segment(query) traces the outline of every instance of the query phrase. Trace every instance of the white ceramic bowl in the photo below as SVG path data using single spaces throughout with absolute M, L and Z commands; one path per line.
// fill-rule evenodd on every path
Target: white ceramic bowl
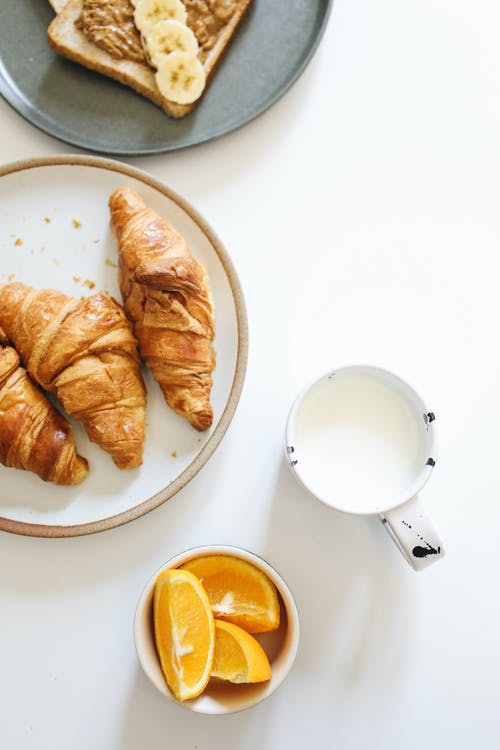
M 258 556 L 245 550 L 229 546 L 204 546 L 191 549 L 176 555 L 155 572 L 147 583 L 142 593 L 137 606 L 134 624 L 134 635 L 137 654 L 143 670 L 156 688 L 169 700 L 189 710 L 203 714 L 220 715 L 233 713 L 254 706 L 273 693 L 286 678 L 294 662 L 298 647 L 299 637 L 299 621 L 297 609 L 291 592 L 279 574 L 264 560 Z M 211 681 L 202 695 L 195 699 L 183 702 L 177 701 L 167 686 L 161 670 L 154 639 L 153 614 L 153 595 L 156 578 L 161 571 L 178 567 L 188 561 L 201 555 L 232 555 L 253 564 L 265 573 L 273 582 L 278 590 L 281 612 L 279 629 L 272 632 L 255 635 L 268 655 L 272 671 L 271 681 L 256 684 L 240 685 L 226 684 L 220 681 Z

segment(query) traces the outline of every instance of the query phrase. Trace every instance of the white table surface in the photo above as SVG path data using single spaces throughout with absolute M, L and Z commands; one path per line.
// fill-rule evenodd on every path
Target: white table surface
M 499 250 L 500 8 L 493 0 L 336 0 L 326 35 L 307 71 L 279 103 L 252 123 L 220 140 L 177 153 L 128 160 L 159 178 L 195 205 L 216 230 L 234 259 L 245 293 L 250 325 L 250 349 L 246 383 L 234 420 L 219 448 L 198 476 L 172 500 L 143 518 L 112 531 L 68 540 L 35 539 L 0 533 L 0 747 L 5 748 L 164 750 L 354 748 L 419 750 L 429 748 L 499 748 L 500 628 L 498 537 L 500 526 Z M 294 592 L 303 625 L 298 657 L 286 683 L 261 706 L 226 718 L 196 716 L 166 702 L 141 672 L 131 638 L 135 604 L 146 580 L 168 557 L 192 545 L 228 542 L 260 553 L 279 570 Z M 447 557 L 417 575 L 409 568 L 377 519 L 341 515 L 308 496 L 290 477 L 282 452 L 284 424 L 291 400 L 306 381 L 340 363 L 367 362 L 393 369 L 416 386 L 438 416 L 440 449 L 434 476 L 421 495 L 446 543 Z M 32 127 L 0 100 L 0 162 L 76 151 Z

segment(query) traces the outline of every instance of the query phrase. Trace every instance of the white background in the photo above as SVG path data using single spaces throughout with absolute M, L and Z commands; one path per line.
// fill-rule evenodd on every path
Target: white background
M 308 69 L 280 102 L 256 121 L 218 141 L 177 153 L 129 160 L 165 182 L 199 209 L 229 248 L 245 292 L 250 324 L 250 351 L 246 385 L 233 423 L 214 456 L 188 487 L 162 507 L 132 524 L 94 536 L 51 541 L 0 534 L 0 744 L 1 748 L 214 750 L 221 748 L 284 750 L 318 747 L 420 750 L 424 747 L 496 749 L 500 744 L 497 714 L 500 689 L 498 563 L 500 518 L 499 255 L 500 9 L 495 0 L 336 0 L 326 35 Z M 197 716 L 165 702 L 139 669 L 132 641 L 133 610 L 146 579 L 170 556 L 192 545 L 228 542 L 260 553 L 279 570 L 295 594 L 303 628 L 297 660 L 287 682 L 264 705 L 225 719 Z M 438 417 L 440 448 L 435 472 L 422 497 L 446 543 L 447 557 L 418 575 L 412 572 L 376 519 L 344 516 L 318 503 L 293 482 L 283 459 L 283 428 L 291 401 L 305 382 L 337 364 L 363 361 L 393 369 L 417 388 Z M 70 147 L 37 131 L 0 100 L 0 161 L 72 151 Z

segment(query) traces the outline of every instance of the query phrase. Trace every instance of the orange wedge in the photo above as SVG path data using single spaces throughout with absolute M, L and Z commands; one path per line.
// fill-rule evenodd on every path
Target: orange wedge
M 156 646 L 162 670 L 168 686 L 178 700 L 183 701 L 197 697 L 204 689 L 210 678 L 214 657 L 215 629 L 214 620 L 207 595 L 198 578 L 188 571 L 176 569 L 161 572 L 156 581 L 154 595 L 154 629 Z
M 214 616 L 219 619 L 238 625 L 251 634 L 274 630 L 279 627 L 280 611 L 276 588 L 270 579 L 254 565 L 242 559 L 228 555 L 208 555 L 195 558 L 180 567 L 194 574 L 202 583 L 207 593 Z
M 215 649 L 212 676 L 235 683 L 253 683 L 266 681 L 271 678 L 271 669 L 267 655 L 258 641 L 243 629 L 231 623 L 215 620 Z

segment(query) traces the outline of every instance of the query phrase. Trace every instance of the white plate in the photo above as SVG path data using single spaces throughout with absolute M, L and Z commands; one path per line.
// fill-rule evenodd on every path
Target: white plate
M 110 160 L 83 156 L 63 156 L 20 162 L 0 168 L 0 284 L 15 279 L 37 288 L 50 287 L 75 296 L 87 296 L 103 289 L 120 301 L 116 267 L 117 245 L 109 223 L 108 196 L 118 186 L 128 186 L 137 190 L 151 207 L 168 219 L 186 239 L 194 255 L 208 267 L 216 310 L 217 328 L 215 343 L 217 359 L 212 396 L 214 423 L 210 430 L 201 434 L 168 408 L 158 387 L 149 372 L 143 371 L 148 393 L 144 462 L 140 468 L 127 471 L 118 470 L 110 457 L 88 439 L 81 425 L 70 419 L 79 453 L 88 459 L 91 471 L 82 484 L 75 487 L 60 487 L 42 481 L 36 475 L 0 465 L 0 529 L 35 536 L 71 536 L 104 530 L 132 520 L 157 507 L 184 486 L 204 465 L 222 438 L 233 416 L 242 389 L 247 359 L 247 326 L 245 306 L 238 279 L 230 259 L 220 242 L 196 211 L 169 189 L 145 173 Z

